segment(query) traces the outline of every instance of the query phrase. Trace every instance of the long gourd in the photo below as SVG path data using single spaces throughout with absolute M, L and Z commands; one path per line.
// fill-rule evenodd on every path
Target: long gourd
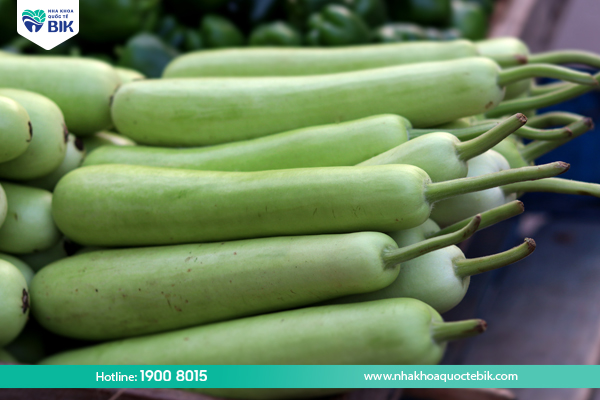
M 461 195 L 439 202 L 431 214 L 431 218 L 441 226 L 446 226 L 473 215 L 473 213 L 481 213 L 516 199 L 518 195 L 528 192 L 548 192 L 577 195 L 582 195 L 600 197 L 600 185 L 591 183 L 554 178 L 547 178 L 532 182 L 520 182 L 478 192 Z M 468 176 L 473 177 L 509 169 L 511 166 L 505 157 L 492 149 L 485 153 L 468 161 L 469 169 Z
M 72 170 L 79 167 L 82 163 L 86 154 L 85 148 L 81 139 L 70 133 L 67 140 L 67 147 L 65 156 L 61 164 L 49 174 L 34 180 L 25 182 L 27 185 L 51 191 L 53 190 L 59 180 L 65 175 Z
M 447 312 L 461 302 L 469 287 L 471 276 L 500 268 L 525 258 L 535 250 L 535 242 L 531 239 L 525 239 L 525 243 L 507 251 L 489 256 L 467 259 L 459 247 L 453 245 L 423 255 L 403 263 L 398 276 L 393 283 L 378 291 L 350 296 L 334 300 L 335 303 L 352 303 L 391 298 L 406 297 L 418 299 L 428 304 L 441 313 Z M 400 247 L 413 245 L 425 240 L 428 233 L 432 231 L 439 231 L 439 227 L 431 220 L 418 227 L 389 234 Z M 509 207 L 504 206 L 488 211 L 488 213 L 497 211 L 504 220 L 522 211 L 522 205 L 517 202 L 512 202 Z
M 409 137 L 410 122 L 402 117 L 394 115 L 380 115 L 342 123 L 305 128 L 254 139 L 206 147 L 178 149 L 147 146 L 107 146 L 92 153 L 84 160 L 84 165 L 115 164 L 127 164 L 189 169 L 225 171 L 255 171 L 276 169 L 334 166 L 352 166 L 408 141 Z
M 31 122 L 26 110 L 17 102 L 9 98 L 0 96 L 0 142 L 2 145 L 0 148 L 0 163 L 12 160 L 25 152 L 30 144 L 32 137 Z
M 581 64 L 595 68 L 600 68 L 600 56 L 595 53 L 577 50 L 560 50 L 531 54 L 529 48 L 524 42 L 517 38 L 511 37 L 502 37 L 478 41 L 474 43 L 479 54 L 483 56 L 491 58 L 504 68 L 526 63 L 575 64 Z M 514 99 L 529 91 L 534 80 L 528 79 L 508 85 L 505 99 Z
M 55 189 L 52 206 L 54 218 L 59 228 L 67 237 L 83 245 L 113 247 L 188 243 L 275 236 L 373 231 L 387 232 L 414 227 L 424 222 L 429 216 L 432 204 L 442 199 L 460 194 L 525 180 L 555 176 L 566 171 L 569 164 L 558 162 L 542 166 L 521 168 L 472 179 L 464 178 L 446 182 L 432 183 L 428 175 L 420 168 L 408 165 L 312 168 L 253 172 L 231 172 L 197 171 L 124 165 L 104 165 L 79 168 L 64 176 Z
M 18 102 L 27 112 L 30 118 L 32 131 L 31 142 L 25 151 L 17 157 L 9 161 L 0 164 L 0 178 L 15 180 L 26 180 L 38 178 L 51 172 L 60 165 L 65 156 L 68 133 L 62 112 L 56 104 L 48 98 L 39 94 L 23 90 L 0 88 L 0 96 L 4 96 Z
M 1 184 L 0 185 L 0 229 L 3 224 L 5 220 L 7 214 L 8 206 L 6 195 L 6 194 Z
M 15 254 L 26 254 L 46 250 L 58 242 L 60 238 L 60 234 L 53 220 L 51 212 L 52 194 L 45 190 L 6 182 L 2 182 L 8 204 L 7 217 L 4 223 L 0 228 L 0 251 Z
M 163 78 L 208 77 L 296 76 L 335 73 L 429 61 L 440 61 L 479 55 L 475 45 L 467 40 L 456 40 L 451 42 L 433 42 L 378 44 L 332 48 L 260 48 L 226 49 L 192 52 L 176 58 L 168 64 L 163 74 Z
M 393 115 L 381 115 L 343 123 L 306 128 L 249 140 L 199 148 L 175 149 L 149 146 L 111 147 L 102 148 L 86 158 L 84 165 L 117 164 L 126 164 L 189 169 L 227 171 L 255 171 L 277 169 L 337 166 L 396 164 L 411 164 L 424 169 L 434 182 L 466 177 L 466 161 L 486 151 L 524 123 L 522 113 L 493 126 L 491 130 L 466 142 L 461 142 L 455 135 L 459 130 L 454 133 L 412 129 L 409 121 L 402 117 Z M 430 132 L 407 142 L 410 136 L 424 132 Z
M 367 232 L 346 234 L 265 238 L 228 242 L 89 252 L 64 259 L 42 269 L 37 275 L 31 289 L 31 296 L 38 305 L 34 311 L 37 320 L 48 329 L 61 335 L 89 340 L 106 340 L 159 332 L 302 306 L 350 294 L 363 293 L 384 288 L 395 280 L 402 263 L 420 255 L 462 241 L 477 229 L 481 217 L 477 216 L 461 231 L 399 249 L 393 240 L 383 233 Z
M 448 341 L 475 335 L 484 331 L 487 325 L 481 320 L 444 322 L 435 309 L 415 299 L 388 299 L 358 304 L 312 307 L 245 318 L 198 327 L 111 342 L 55 355 L 40 361 L 45 365 L 139 365 L 229 365 L 361 365 L 436 364 L 441 360 Z M 311 389 L 265 390 L 221 389 L 204 391 L 220 396 L 258 399 L 296 397 L 311 394 Z
M 556 77 L 588 84 L 598 84 L 590 75 L 552 66 L 529 65 L 504 71 L 493 61 L 481 57 L 438 62 L 422 63 L 327 75 L 316 75 L 300 77 L 166 79 L 133 82 L 122 85 L 115 94 L 111 109 L 114 124 L 121 133 L 141 144 L 173 146 L 193 146 L 210 145 L 259 137 L 295 129 L 357 119 L 380 114 L 398 114 L 406 118 L 417 128 L 426 128 L 467 116 L 484 113 L 494 108 L 503 99 L 503 86 L 513 81 L 539 75 Z
M 523 114 L 516 114 L 480 136 L 462 143 L 455 135 L 444 132 L 435 132 L 420 136 L 359 164 L 363 166 L 393 164 L 409 164 L 423 169 L 430 177 L 433 182 L 441 182 L 466 177 L 468 173 L 468 160 L 478 156 L 500 142 L 510 134 L 526 123 L 527 119 Z
M 8 262 L 0 259 L 0 298 L 2 301 L 0 308 L 0 325 L 3 329 L 0 329 L 0 347 L 4 346 L 16 338 L 23 328 L 28 318 L 30 305 L 27 284 L 24 277 L 19 270 L 15 266 Z
M 56 103 L 64 113 L 66 122 L 69 129 L 81 135 L 88 135 L 111 126 L 110 111 L 110 98 L 120 83 L 120 79 L 114 69 L 108 64 L 95 60 L 69 57 L 31 56 L 12 56 L 0 58 L 0 87 L 12 88 L 28 90 L 44 95 Z

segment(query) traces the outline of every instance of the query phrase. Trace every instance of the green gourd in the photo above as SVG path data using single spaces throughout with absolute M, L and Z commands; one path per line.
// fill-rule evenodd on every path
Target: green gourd
M 1 182 L 7 197 L 8 209 L 6 220 L 0 228 L 0 251 L 15 254 L 25 254 L 44 250 L 49 248 L 58 242 L 60 234 L 53 220 L 51 212 L 52 194 L 46 190 L 5 182 Z
M 121 84 L 131 82 L 137 80 L 143 80 L 147 78 L 144 75 L 136 70 L 128 68 L 122 67 L 115 67 L 115 70 L 120 80 Z
M 600 56 L 594 53 L 580 50 L 563 50 L 553 51 L 531 54 L 527 45 L 519 39 L 514 37 L 502 37 L 483 40 L 474 42 L 478 52 L 483 56 L 491 58 L 504 68 L 526 63 L 571 64 L 579 64 L 595 68 L 600 68 Z M 528 92 L 532 86 L 533 82 L 530 78 L 508 86 L 505 100 L 514 99 Z
M 32 284 L 31 295 L 37 305 L 34 311 L 37 320 L 47 329 L 61 335 L 88 340 L 105 340 L 142 335 L 303 306 L 337 297 L 381 289 L 394 281 L 402 263 L 420 255 L 463 240 L 477 229 L 479 221 L 478 215 L 469 226 L 458 232 L 399 249 L 391 238 L 382 233 L 368 232 L 334 235 L 278 237 L 216 243 L 115 250 L 102 250 L 76 255 L 51 264 L 40 271 Z
M 0 253 L 0 260 L 3 260 L 15 266 L 23 275 L 28 286 L 29 287 L 35 273 L 33 269 L 26 263 L 18 258 L 4 253 Z
M 5 220 L 7 214 L 7 210 L 8 208 L 6 195 L 4 190 L 1 184 L 0 185 L 0 227 L 2 226 Z
M 30 305 L 27 284 L 24 277 L 17 267 L 6 261 L 0 259 L 0 297 L 1 301 L 0 312 L 0 326 L 3 326 L 0 330 L 0 346 L 4 346 L 16 338 L 23 328 L 28 318 Z
M 117 247 L 204 242 L 273 236 L 371 231 L 389 232 L 418 226 L 429 217 L 433 203 L 460 194 L 526 180 L 555 176 L 567 170 L 568 164 L 559 162 L 541 166 L 516 169 L 487 176 L 434 183 L 422 169 L 408 165 L 312 168 L 250 172 L 232 172 L 198 171 L 123 165 L 103 165 L 78 168 L 63 177 L 55 189 L 52 205 L 54 220 L 65 235 L 81 245 Z
M 500 186 L 489 189 L 457 196 L 437 203 L 431 214 L 431 219 L 441 226 L 444 227 L 469 217 L 476 213 L 480 213 L 494 208 L 516 199 L 516 195 L 512 193 L 505 193 Z M 474 177 L 497 172 L 502 171 L 510 170 L 510 166 L 505 158 L 494 150 L 490 150 L 468 161 L 468 177 Z
M 510 250 L 489 256 L 470 259 L 466 259 L 459 247 L 455 246 L 449 246 L 421 256 L 403 263 L 399 275 L 392 284 L 378 291 L 370 293 L 355 295 L 335 300 L 336 303 L 351 303 L 402 297 L 414 298 L 423 301 L 441 313 L 449 311 L 462 301 L 468 289 L 471 276 L 500 268 L 525 258 L 535 250 L 535 242 L 531 239 L 525 239 L 525 243 Z M 412 229 L 395 232 L 390 235 L 400 247 L 412 245 L 426 239 L 426 230 L 440 230 L 433 221 L 429 220 L 425 224 Z
M 98 150 L 86 158 L 84 165 L 115 164 L 127 164 L 189 169 L 227 171 L 255 171 L 277 169 L 335 166 L 352 166 L 408 141 L 409 137 L 410 122 L 404 118 L 394 115 L 381 115 L 348 122 L 305 128 L 254 139 L 206 147 L 180 149 L 143 146 L 108 146 Z
M 78 248 L 78 246 L 74 244 L 67 239 L 63 237 L 54 245 L 43 251 L 38 251 L 33 253 L 20 255 L 20 259 L 27 263 L 34 271 L 38 271 L 50 264 L 54 262 L 67 257 L 75 253 Z
M 65 156 L 59 167 L 46 176 L 30 181 L 26 182 L 27 185 L 47 190 L 52 191 L 60 179 L 70 171 L 80 166 L 86 154 L 82 140 L 69 133 L 67 144 L 67 148 Z
M 430 177 L 433 182 L 447 181 L 466 177 L 468 172 L 467 161 L 483 153 L 502 141 L 507 136 L 525 124 L 527 118 L 522 114 L 516 114 L 482 135 L 468 141 L 462 142 L 455 135 L 444 132 L 429 133 L 418 137 L 359 164 L 364 166 L 368 165 L 405 164 L 413 165 L 423 169 Z
M 519 97 L 501 102 L 497 107 L 485 113 L 488 118 L 495 118 L 500 117 L 524 110 L 538 109 L 547 107 L 564 102 L 594 90 L 594 86 L 585 85 L 581 85 L 570 83 L 566 83 L 555 90 L 545 93 L 539 95 Z M 597 82 L 600 81 L 600 72 L 593 75 Z
M 82 135 L 87 135 L 109 127 L 111 123 L 110 114 L 110 98 L 120 83 L 120 79 L 115 71 L 109 64 L 95 60 L 70 57 L 32 56 L 26 56 L 4 57 L 0 58 L 0 87 L 7 87 L 32 91 L 48 97 L 58 105 L 64 114 L 67 125 L 70 129 Z
M 468 337 L 484 332 L 487 326 L 483 320 L 472 320 L 445 322 L 433 308 L 415 299 L 400 298 L 354 304 L 334 305 L 304 308 L 262 315 L 169 332 L 110 342 L 54 355 L 41 361 L 43 365 L 237 365 L 422 365 L 439 363 L 444 353 L 447 341 Z M 207 393 L 219 396 L 252 399 L 262 399 L 315 396 L 315 389 L 202 389 Z
M 0 150 L 0 163 L 12 160 L 25 152 L 30 144 L 32 138 L 31 125 L 29 117 L 26 110 L 17 102 L 7 97 L 0 97 L 0 143 L 2 143 Z
M 135 146 L 136 144 L 130 139 L 116 133 L 107 131 L 101 131 L 89 136 L 82 138 L 86 152 L 88 155 L 94 150 L 102 146 Z
M 167 65 L 162 78 L 199 77 L 218 77 L 291 76 L 314 75 L 344 72 L 429 61 L 441 61 L 467 57 L 473 57 L 478 55 L 474 44 L 463 39 L 445 43 L 437 42 L 377 44 L 328 48 L 245 48 L 190 52 L 175 59 Z
M 0 96 L 4 96 L 20 103 L 27 112 L 30 118 L 32 131 L 31 142 L 25 151 L 19 156 L 11 160 L 0 164 L 0 178 L 15 180 L 25 180 L 34 179 L 46 175 L 58 167 L 64 158 L 66 150 L 67 132 L 62 113 L 56 104 L 49 99 L 36 93 L 14 89 L 0 89 Z
M 504 70 L 487 58 L 480 57 L 437 62 L 422 63 L 327 75 L 257 78 L 217 78 L 167 79 L 132 82 L 121 86 L 114 96 L 111 110 L 114 123 L 119 132 L 141 144 L 173 146 L 194 146 L 209 145 L 254 138 L 299 128 L 345 121 L 386 113 L 402 115 L 417 128 L 429 127 L 467 116 L 483 113 L 494 108 L 503 98 L 503 86 L 516 80 L 542 75 L 592 84 L 598 84 L 590 75 L 554 66 L 530 65 Z

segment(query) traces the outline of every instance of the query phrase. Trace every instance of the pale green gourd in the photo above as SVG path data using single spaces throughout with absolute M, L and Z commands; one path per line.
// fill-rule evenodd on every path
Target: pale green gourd
M 330 235 L 279 237 L 215 243 L 117 250 L 102 250 L 76 255 L 51 264 L 40 271 L 32 284 L 31 295 L 37 305 L 34 309 L 36 319 L 46 328 L 61 335 L 89 340 L 106 340 L 147 334 L 303 306 L 350 294 L 371 292 L 389 285 L 397 276 L 402 263 L 420 255 L 462 241 L 477 229 L 479 216 L 460 231 L 399 249 L 393 240 L 385 234 L 372 232 Z
M 433 202 L 460 194 L 525 180 L 556 176 L 569 168 L 567 164 L 559 162 L 537 167 L 525 167 L 488 176 L 433 183 L 425 172 L 417 167 L 406 165 L 312 168 L 253 172 L 230 172 L 200 171 L 121 165 L 103 165 L 78 168 L 62 178 L 55 190 L 52 204 L 54 220 L 65 235 L 81 245 L 115 247 L 207 242 L 248 238 L 310 234 L 341 233 L 361 231 L 394 231 L 418 226 L 428 218 Z
M 71 57 L 22 55 L 24 56 L 0 57 L 0 87 L 28 90 L 46 96 L 58 105 L 64 114 L 67 125 L 69 129 L 81 135 L 88 135 L 107 128 L 111 125 L 110 110 L 110 99 L 120 83 L 119 77 L 115 71 L 109 64 L 99 61 L 88 59 Z
M 64 158 L 66 150 L 67 132 L 62 112 L 54 102 L 39 94 L 22 90 L 12 89 L 0 89 L 0 96 L 4 96 L 18 102 L 27 112 L 30 118 L 32 130 L 31 142 L 25 151 L 19 156 L 11 160 L 0 164 L 0 178 L 15 180 L 28 180 L 38 178 L 51 172 L 58 167 Z
M 3 326 L 0 330 L 0 346 L 4 346 L 16 338 L 23 328 L 28 318 L 29 312 L 29 298 L 27 284 L 24 277 L 17 267 L 6 261 L 0 259 L 0 326 Z
M 46 250 L 58 242 L 61 236 L 53 220 L 51 212 L 52 194 L 46 190 L 5 182 L 1 182 L 7 197 L 8 209 L 6 220 L 0 228 L 0 251 L 12 254 L 26 254 L 38 251 Z
M 477 56 L 478 54 L 474 44 L 466 40 L 457 40 L 449 42 L 433 42 L 377 44 L 331 48 L 254 48 L 207 50 L 191 52 L 176 58 L 168 64 L 163 74 L 163 78 L 204 77 L 296 76 L 335 73 L 430 61 L 438 61 Z
M 370 165 L 401 164 L 413 165 L 423 169 L 430 177 L 433 182 L 447 181 L 466 177 L 468 172 L 467 161 L 483 153 L 499 143 L 510 134 L 526 123 L 525 115 L 517 114 L 497 125 L 487 132 L 476 138 L 463 142 L 453 134 L 442 132 L 429 133 L 411 140 L 386 152 L 358 164 L 363 166 Z
M 409 121 L 402 117 L 394 115 L 380 115 L 342 123 L 305 128 L 248 140 L 205 147 L 180 149 L 145 146 L 108 146 L 98 150 L 86 158 L 84 165 L 115 164 L 127 164 L 174 168 L 225 171 L 256 171 L 278 169 L 337 166 L 352 166 L 408 141 L 411 126 Z
M 1 227 L 5 220 L 7 214 L 7 210 L 8 208 L 6 195 L 4 190 L 1 184 L 0 185 L 0 227 Z
M 444 227 L 469 217 L 476 213 L 481 213 L 516 199 L 516 195 L 512 193 L 507 194 L 499 187 L 466 194 L 447 199 L 436 204 L 431 214 L 431 219 L 442 227 Z M 502 171 L 510 170 L 510 166 L 504 157 L 493 150 L 490 150 L 468 161 L 468 177 L 474 177 L 497 172 Z
M 86 154 L 82 140 L 69 133 L 65 156 L 61 164 L 53 171 L 49 174 L 43 177 L 30 181 L 26 182 L 27 185 L 47 190 L 52 192 L 60 179 L 69 172 L 77 168 L 81 165 Z
M 0 96 L 0 142 L 2 145 L 0 148 L 0 163 L 12 160 L 25 152 L 30 144 L 32 138 L 31 125 L 29 117 L 26 110 L 17 102 L 9 98 Z
M 509 70 L 501 70 L 495 62 L 483 57 L 475 57 L 455 60 L 404 65 L 326 75 L 256 78 L 202 78 L 147 80 L 123 84 L 115 94 L 111 109 L 113 122 L 120 132 L 138 143 L 167 146 L 203 146 L 260 137 L 289 130 L 357 119 L 387 113 L 402 115 L 418 128 L 430 127 L 463 117 L 483 113 L 495 107 L 503 98 L 504 86 L 514 81 L 534 76 L 558 77 L 590 85 L 598 83 L 588 74 L 550 65 L 529 65 Z
M 89 136 L 86 136 L 82 138 L 86 152 L 89 155 L 93 151 L 98 148 L 102 146 L 134 146 L 137 144 L 130 139 L 116 133 L 107 131 L 101 131 Z
M 26 263 L 20 259 L 16 257 L 4 253 L 0 253 L 0 259 L 8 262 L 15 266 L 22 274 L 24 277 L 28 286 L 29 287 L 35 273 L 33 269 Z

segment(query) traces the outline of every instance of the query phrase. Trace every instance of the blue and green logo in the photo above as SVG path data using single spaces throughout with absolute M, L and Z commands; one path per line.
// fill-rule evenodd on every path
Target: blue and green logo
M 37 32 L 41 29 L 46 19 L 46 14 L 43 10 L 39 9 L 34 11 L 30 10 L 25 10 L 22 14 L 22 20 L 26 28 L 31 32 Z

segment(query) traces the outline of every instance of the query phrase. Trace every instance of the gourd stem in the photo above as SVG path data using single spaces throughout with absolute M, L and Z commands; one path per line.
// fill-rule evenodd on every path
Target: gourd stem
M 481 222 L 477 230 L 481 230 L 499 222 L 520 214 L 524 212 L 524 206 L 522 202 L 518 200 L 516 200 L 481 213 Z M 471 221 L 471 217 L 451 225 L 427 236 L 427 238 L 436 237 L 457 231 L 467 225 Z M 552 179 L 551 177 L 546 179 Z
M 506 251 L 492 255 L 478 258 L 456 260 L 454 263 L 456 276 L 463 278 L 490 271 L 500 268 L 518 261 L 530 255 L 536 249 L 536 244 L 534 240 L 529 238 L 526 238 L 523 244 Z
M 503 87 L 513 83 L 527 79 L 539 77 L 552 78 L 592 86 L 598 86 L 598 82 L 590 74 L 559 66 L 547 64 L 532 64 L 530 63 L 526 65 L 502 69 L 499 73 L 498 81 L 498 85 Z
M 441 182 L 432 183 L 428 184 L 425 190 L 425 199 L 430 203 L 434 203 L 441 200 L 455 196 L 467 193 L 475 192 L 522 181 L 546 178 L 555 176 L 566 172 L 569 168 L 569 164 L 562 162 L 555 162 L 547 164 L 536 166 L 516 168 L 473 177 L 464 178 Z
M 592 52 L 573 50 L 562 50 L 558 51 L 552 51 L 539 53 L 527 56 L 530 63 L 565 64 L 578 64 L 590 66 L 596 68 L 600 68 L 600 56 Z
M 496 145 L 509 135 L 521 127 L 528 121 L 524 114 L 518 113 L 502 121 L 497 125 L 479 136 L 473 139 L 456 144 L 458 158 L 463 161 L 468 160 L 482 154 Z
M 518 98 L 501 102 L 497 107 L 487 113 L 486 116 L 492 118 L 514 113 L 522 110 L 543 108 L 566 101 L 592 91 L 594 87 L 586 85 L 568 84 L 563 88 L 542 95 L 522 98 Z M 598 81 L 600 78 L 600 72 L 593 76 Z
M 565 88 L 570 83 L 559 81 L 551 83 L 543 84 L 534 84 L 530 86 L 529 92 L 529 96 L 536 96 L 552 92 L 553 91 Z
M 567 127 L 572 133 L 569 139 L 549 141 L 534 141 L 526 145 L 520 150 L 520 154 L 526 162 L 531 162 L 545 154 L 565 144 L 571 140 L 581 135 L 594 128 L 593 121 L 589 118 L 585 117 L 567 126 Z
M 410 134 L 411 139 L 430 133 L 435 132 L 445 132 L 450 133 L 457 137 L 461 140 L 469 140 L 477 137 L 493 128 L 498 125 L 498 122 L 493 122 L 478 124 L 464 128 L 446 129 L 441 128 L 425 129 L 411 129 Z
M 513 193 L 540 192 L 546 192 L 566 194 L 591 196 L 596 197 L 600 197 L 600 185 L 598 184 L 558 178 L 546 178 L 541 180 L 526 182 L 521 182 L 508 185 L 502 187 L 503 191 L 508 194 Z M 483 223 L 483 212 L 482 214 L 482 225 Z
M 401 263 L 415 258 L 433 251 L 462 242 L 476 232 L 481 220 L 481 215 L 476 215 L 467 226 L 455 232 L 434 238 L 425 240 L 408 246 L 386 251 L 381 255 L 386 267 L 393 267 Z
M 576 122 L 585 118 L 584 116 L 578 114 L 567 112 L 557 111 L 549 112 L 531 117 L 528 120 L 527 125 L 534 128 L 546 128 L 554 126 L 564 126 Z
M 469 320 L 452 322 L 432 322 L 431 329 L 432 338 L 437 342 L 445 342 L 470 337 L 483 333 L 487 328 L 487 324 L 484 320 L 478 319 L 473 319 Z
M 551 129 L 539 129 L 527 126 L 524 126 L 515 132 L 515 134 L 523 138 L 534 140 L 562 140 L 567 139 L 573 135 L 572 130 L 567 126 L 561 128 Z

